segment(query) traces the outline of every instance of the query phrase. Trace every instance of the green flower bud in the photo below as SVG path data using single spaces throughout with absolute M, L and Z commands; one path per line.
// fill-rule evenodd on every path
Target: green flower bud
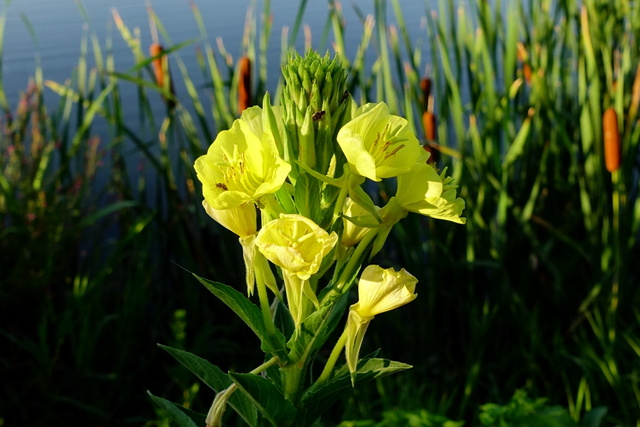
M 284 111 L 284 119 L 286 130 L 286 136 L 294 154 L 300 162 L 321 173 L 326 174 L 336 149 L 335 136 L 339 127 L 351 117 L 351 107 L 346 96 L 346 73 L 342 66 L 342 61 L 337 57 L 330 59 L 328 54 L 323 57 L 311 50 L 303 57 L 295 53 L 290 54 L 288 61 L 283 67 L 284 84 L 281 101 Z M 314 135 L 314 141 L 309 141 L 309 135 Z

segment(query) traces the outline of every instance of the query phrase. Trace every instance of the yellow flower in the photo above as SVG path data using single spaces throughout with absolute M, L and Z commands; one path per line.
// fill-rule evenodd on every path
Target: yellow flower
M 358 284 L 358 292 L 359 298 L 358 302 L 350 307 L 346 328 L 346 339 L 345 350 L 347 363 L 352 376 L 356 371 L 360 348 L 362 344 L 365 333 L 370 321 L 378 314 L 395 309 L 412 301 L 417 297 L 415 290 L 417 279 L 405 270 L 384 269 L 376 265 L 369 265 L 364 269 Z
M 335 232 L 329 234 L 311 220 L 303 216 L 295 214 L 282 214 L 280 218 L 269 222 L 261 229 L 256 240 L 256 244 L 265 257 L 278 266 L 303 280 L 307 279 L 319 270 L 322 260 L 330 251 L 338 240 Z
M 338 133 L 337 140 L 350 166 L 352 172 L 375 181 L 396 176 L 408 172 L 412 165 L 416 162 L 423 151 L 417 139 L 409 127 L 406 119 L 391 114 L 385 102 L 377 104 L 367 104 L 358 109 L 355 118 L 342 127 Z
M 309 283 L 309 278 L 319 270 L 323 259 L 332 249 L 336 244 L 338 237 L 334 231 L 330 234 L 306 217 L 295 214 L 282 214 L 279 218 L 265 224 L 258 234 L 255 243 L 259 251 L 270 261 L 282 268 L 286 294 L 289 310 L 296 326 L 300 325 L 307 315 L 311 313 L 311 303 L 317 307 L 319 303 L 315 294 Z
M 262 196 L 276 192 L 283 184 L 291 168 L 279 155 L 272 131 L 263 127 L 263 111 L 258 107 L 251 107 L 243 112 L 241 118 L 235 121 L 230 129 L 219 133 L 216 139 L 209 148 L 207 154 L 198 158 L 195 163 L 196 174 L 203 185 L 203 194 L 206 201 L 215 209 L 228 209 L 252 201 L 258 201 Z
M 209 216 L 217 222 L 240 237 L 246 237 L 257 233 L 257 221 L 256 208 L 254 203 L 245 203 L 229 209 L 214 209 L 205 199 L 202 204 Z
M 465 218 L 461 217 L 465 204 L 464 199 L 456 197 L 456 186 L 453 182 L 453 178 L 445 176 L 446 169 L 440 174 L 430 165 L 422 162 L 416 164 L 409 172 L 398 177 L 397 193 L 395 197 L 396 201 L 403 209 L 438 219 L 446 220 L 462 224 L 466 222 Z

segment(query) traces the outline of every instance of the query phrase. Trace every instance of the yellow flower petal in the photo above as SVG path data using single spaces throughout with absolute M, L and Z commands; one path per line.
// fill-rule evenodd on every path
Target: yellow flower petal
M 396 176 L 408 172 L 412 165 L 416 162 L 423 151 L 417 139 L 410 129 L 406 119 L 390 114 L 386 103 L 366 104 L 356 112 L 357 116 L 341 128 L 337 136 L 337 140 L 353 172 L 375 181 Z
M 356 371 L 358 362 L 360 349 L 367 329 L 370 321 L 361 317 L 356 311 L 350 310 L 345 328 L 346 332 L 345 355 L 346 360 L 349 370 L 352 374 Z
M 463 224 L 467 221 L 461 216 L 465 206 L 464 199 L 456 197 L 456 188 L 451 177 L 445 177 L 446 170 L 439 175 L 432 166 L 424 163 L 417 163 L 409 172 L 398 177 L 398 185 L 395 199 L 396 203 L 406 210 L 435 218 Z
M 257 221 L 256 208 L 253 203 L 246 203 L 230 209 L 214 209 L 205 199 L 202 204 L 205 210 L 210 217 L 220 224 L 240 237 L 246 237 L 257 233 Z
M 418 280 L 403 269 L 396 271 L 392 269 L 384 269 L 376 265 L 368 265 L 363 272 L 358 283 L 358 290 L 359 298 L 358 302 L 350 307 L 345 331 L 346 335 L 345 350 L 345 355 L 348 367 L 352 374 L 356 371 L 360 350 L 368 325 L 375 315 L 394 309 L 410 302 L 416 298 L 415 289 Z
M 265 224 L 258 234 L 256 244 L 261 253 L 272 262 L 291 273 L 296 275 L 301 279 L 306 280 L 319 270 L 322 260 L 336 244 L 338 237 L 335 232 L 329 234 L 311 220 L 303 216 L 295 214 L 282 214 L 280 218 Z
M 417 282 L 416 278 L 403 269 L 396 271 L 392 268 L 384 269 L 376 265 L 371 265 L 366 267 L 362 274 L 358 283 L 358 289 L 359 301 L 351 307 L 364 319 L 371 319 L 376 315 L 394 309 L 410 302 L 416 298 L 415 289 Z
M 229 209 L 250 201 L 255 201 L 264 195 L 276 192 L 284 183 L 291 168 L 279 155 L 272 132 L 263 129 L 263 111 L 258 107 L 253 107 L 246 110 L 242 117 L 234 122 L 231 129 L 220 132 L 206 154 L 198 158 L 195 163 L 196 174 L 203 185 L 203 194 L 208 203 L 215 209 Z

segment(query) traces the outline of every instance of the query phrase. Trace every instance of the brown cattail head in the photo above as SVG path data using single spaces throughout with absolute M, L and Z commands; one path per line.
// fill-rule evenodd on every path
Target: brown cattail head
M 633 121 L 635 119 L 638 108 L 640 105 L 640 63 L 637 68 L 634 80 L 632 86 L 631 100 L 629 108 L 629 120 Z
M 522 42 L 517 42 L 517 56 L 518 60 L 522 63 L 522 70 L 525 81 L 530 85 L 531 79 L 531 68 L 529 64 L 529 56 L 526 48 Z
M 420 83 L 420 87 L 422 92 L 423 98 L 423 110 L 426 111 L 429 109 L 429 98 L 431 94 L 431 81 L 432 80 L 427 77 L 425 77 L 421 79 Z
M 422 116 L 423 123 L 425 134 L 426 140 L 427 140 L 423 148 L 431 154 L 428 160 L 429 163 L 435 163 L 438 159 L 438 153 L 436 141 L 437 136 L 436 131 L 436 118 L 434 113 L 427 111 L 425 111 Z
M 614 172 L 619 168 L 620 162 L 620 137 L 618 129 L 618 121 L 617 114 L 614 108 L 612 107 L 606 109 L 603 115 L 603 128 L 604 148 L 605 166 L 609 172 Z
M 164 55 L 164 49 L 159 43 L 152 43 L 149 49 L 151 57 L 157 57 L 152 62 L 153 69 L 156 83 L 159 87 L 164 88 L 165 82 L 165 72 L 168 73 L 166 77 L 170 79 L 168 64 L 168 59 L 166 55 Z M 170 86 L 169 90 L 172 95 L 174 95 L 173 83 L 169 81 Z M 174 105 L 174 101 L 172 100 L 167 101 L 172 108 Z
M 251 61 L 247 56 L 243 56 L 239 62 L 238 68 L 239 72 L 238 89 L 238 108 L 240 113 L 251 106 Z

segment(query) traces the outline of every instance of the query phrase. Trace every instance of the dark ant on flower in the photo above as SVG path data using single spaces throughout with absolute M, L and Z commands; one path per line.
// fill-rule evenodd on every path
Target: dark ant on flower
M 223 183 L 216 183 L 215 186 L 220 189 L 224 191 L 228 191 L 228 187 Z
M 312 119 L 313 121 L 317 121 L 321 119 L 325 116 L 326 112 L 324 111 L 321 111 L 317 112 L 312 115 Z

